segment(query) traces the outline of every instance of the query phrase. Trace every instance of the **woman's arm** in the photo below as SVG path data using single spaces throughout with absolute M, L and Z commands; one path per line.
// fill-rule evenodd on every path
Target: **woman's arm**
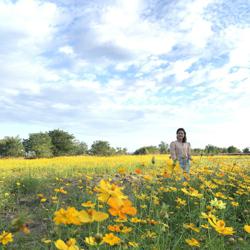
M 192 160 L 191 155 L 191 145 L 192 144 L 188 143 L 188 159 L 191 160 Z
M 176 149 L 175 142 L 171 142 L 170 147 L 171 160 L 172 159 L 174 161 L 177 159 L 176 154 Z

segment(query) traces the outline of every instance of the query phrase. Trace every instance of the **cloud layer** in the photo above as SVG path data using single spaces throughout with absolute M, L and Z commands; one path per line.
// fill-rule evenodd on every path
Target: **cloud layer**
M 234 1 L 228 0 L 211 0 L 163 1 L 159 0 L 75 1 L 73 5 L 65 1 L 40 1 L 28 0 L 10 1 L 6 0 L 0 2 L 0 31 L 2 39 L 0 41 L 0 106 L 1 136 L 19 134 L 26 137 L 29 132 L 58 128 L 64 129 L 74 134 L 80 139 L 90 144 L 97 139 L 109 140 L 112 145 L 126 147 L 131 151 L 142 145 L 158 144 L 161 140 L 169 142 L 175 139 L 175 132 L 178 127 L 186 127 L 192 147 L 203 147 L 209 143 L 221 146 L 235 145 L 241 148 L 249 146 L 246 134 L 250 121 L 247 114 L 250 103 L 249 70 L 250 51 L 249 47 L 250 17 L 250 4 L 243 0 Z

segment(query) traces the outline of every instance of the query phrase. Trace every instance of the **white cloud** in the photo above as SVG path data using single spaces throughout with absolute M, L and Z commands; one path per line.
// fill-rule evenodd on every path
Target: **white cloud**
M 6 124 L 29 124 L 31 131 L 39 124 L 43 128 L 61 127 L 73 133 L 82 135 L 82 140 L 106 139 L 115 144 L 133 149 L 143 145 L 157 144 L 162 140 L 175 139 L 176 128 L 185 127 L 189 133 L 191 143 L 195 146 L 204 146 L 209 143 L 221 145 L 236 144 L 242 147 L 247 144 L 242 131 L 250 125 L 246 115 L 248 111 L 250 90 L 249 85 L 249 27 L 235 23 L 216 30 L 207 7 L 217 1 L 159 1 L 116 1 L 103 3 L 81 1 L 77 2 L 75 7 L 62 7 L 51 1 L 20 0 L 0 2 L 0 32 L 4 35 L 0 42 L 0 115 L 2 130 L 10 131 Z M 12 125 L 14 135 L 19 127 Z M 159 12 L 165 11 L 164 16 Z M 227 135 L 233 132 L 232 136 Z

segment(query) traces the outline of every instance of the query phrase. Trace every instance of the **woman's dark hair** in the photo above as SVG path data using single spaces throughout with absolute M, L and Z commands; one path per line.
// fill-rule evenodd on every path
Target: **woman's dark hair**
M 183 131 L 184 135 L 183 141 L 181 142 L 187 142 L 186 131 L 182 128 L 178 128 L 176 132 L 177 135 L 179 131 Z

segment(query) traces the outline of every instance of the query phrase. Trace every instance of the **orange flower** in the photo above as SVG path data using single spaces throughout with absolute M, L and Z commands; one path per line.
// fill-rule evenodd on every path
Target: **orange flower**
M 137 174 L 141 174 L 142 172 L 142 170 L 138 168 L 136 169 L 135 170 L 136 175 Z
M 114 216 L 119 216 L 120 219 L 127 219 L 126 214 L 128 215 L 132 215 L 132 216 L 136 214 L 137 212 L 136 208 L 132 207 L 132 203 L 131 201 L 127 199 L 128 200 L 123 200 L 123 204 L 116 203 L 114 200 L 109 200 L 108 205 L 110 206 L 109 213 Z

